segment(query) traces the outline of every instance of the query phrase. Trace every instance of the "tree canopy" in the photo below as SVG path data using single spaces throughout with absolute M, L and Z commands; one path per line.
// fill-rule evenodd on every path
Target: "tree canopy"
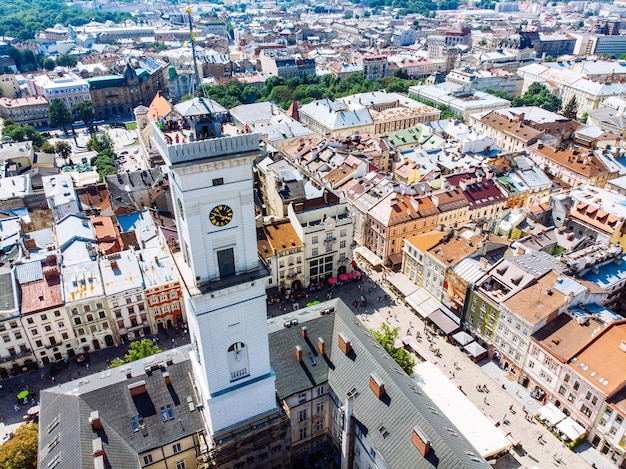
M 93 134 L 87 143 L 87 149 L 91 151 L 97 151 L 97 155 L 91 158 L 90 164 L 95 167 L 99 175 L 99 182 L 102 182 L 106 176 L 118 173 L 115 160 L 116 156 L 112 139 L 107 132 L 104 132 L 99 134 Z
M 13 36 L 25 41 L 34 38 L 35 33 L 58 24 L 66 25 L 71 24 L 75 26 L 83 25 L 93 20 L 103 22 L 109 20 L 118 23 L 131 18 L 130 13 L 118 13 L 98 11 L 89 9 L 82 10 L 74 7 L 68 2 L 61 0 L 39 0 L 35 2 L 31 0 L 3 0 L 0 4 L 0 35 Z
M 572 96 L 571 98 L 565 105 L 562 112 L 563 116 L 569 119 L 576 119 L 578 112 L 578 103 L 575 96 Z
M 9 119 L 5 119 L 3 124 L 2 133 L 3 136 L 8 136 L 17 142 L 24 141 L 32 141 L 34 147 L 40 148 L 47 140 L 31 125 L 26 125 L 22 126 Z
M 549 111 L 556 112 L 560 111 L 562 103 L 561 99 L 550 92 L 546 85 L 536 82 L 530 85 L 526 93 L 513 99 L 512 104 L 514 107 L 525 106 L 536 106 L 541 107 Z
M 36 469 L 38 460 L 38 424 L 30 423 L 19 426 L 15 431 L 12 439 L 0 446 L 0 467 L 8 469 Z
M 243 104 L 264 101 L 268 101 L 287 109 L 295 99 L 302 104 L 306 104 L 314 100 L 326 98 L 333 99 L 353 94 L 384 89 L 390 92 L 406 93 L 409 86 L 419 83 L 413 80 L 408 80 L 402 76 L 392 76 L 373 81 L 364 78 L 362 73 L 355 73 L 344 79 L 326 75 L 320 78 L 313 74 L 286 79 L 276 76 L 269 77 L 265 82 L 264 88 L 260 90 L 234 79 L 229 81 L 226 85 L 203 86 L 205 94 L 225 107 L 230 108 Z
M 413 370 L 415 366 L 415 359 L 408 351 L 403 348 L 395 348 L 394 345 L 399 336 L 400 327 L 391 328 L 388 324 L 383 323 L 381 329 L 373 330 L 371 332 L 374 337 L 409 376 L 413 377 Z
M 64 141 L 57 141 L 54 146 L 54 150 L 61 158 L 66 159 L 70 156 L 72 152 L 72 148 L 70 144 Z
M 67 108 L 65 104 L 60 98 L 55 98 L 50 102 L 48 111 L 49 113 L 49 120 L 51 127 L 62 128 L 67 135 L 67 130 L 66 126 L 72 122 L 72 116 L 70 112 Z
M 162 350 L 149 339 L 142 339 L 144 340 L 132 342 L 129 347 L 128 351 L 124 357 L 124 359 L 117 359 L 112 361 L 109 367 L 115 367 L 153 355 L 161 352 Z
M 83 100 L 77 102 L 73 105 L 72 110 L 78 117 L 80 121 L 81 120 L 87 124 L 91 132 L 93 132 L 92 123 L 94 116 L 94 107 L 92 102 Z

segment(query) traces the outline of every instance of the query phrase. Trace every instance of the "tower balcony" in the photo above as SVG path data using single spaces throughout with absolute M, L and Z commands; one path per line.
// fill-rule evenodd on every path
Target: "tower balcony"
M 239 380 L 249 376 L 249 372 L 247 367 L 245 367 L 238 370 L 231 372 L 231 382 Z

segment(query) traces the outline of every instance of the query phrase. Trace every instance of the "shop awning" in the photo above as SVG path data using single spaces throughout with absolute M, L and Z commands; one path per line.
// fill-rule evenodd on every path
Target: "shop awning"
M 426 317 L 434 323 L 437 327 L 443 331 L 446 336 L 453 333 L 459 329 L 460 325 L 454 321 L 440 309 L 438 309 Z
M 556 425 L 559 431 L 566 435 L 569 440 L 574 441 L 583 436 L 586 432 L 584 428 L 570 417 L 568 417 L 563 420 Z
M 412 282 L 408 277 L 400 273 L 388 276 L 387 281 L 400 293 L 405 297 L 410 295 L 420 288 Z
M 458 388 L 458 383 L 453 382 L 433 363 L 426 361 L 414 367 L 414 380 L 420 388 L 450 420 L 458 430 L 472 445 L 482 457 L 487 458 L 499 454 L 513 446 L 506 436 L 497 428 L 488 419 Z
M 548 403 L 539 409 L 538 414 L 551 425 L 559 424 L 558 423 L 566 418 L 566 415 L 552 404 Z
M 370 250 L 364 246 L 360 246 L 355 249 L 355 253 L 359 254 L 362 257 L 370 264 L 374 267 L 380 266 L 383 262 L 382 259 L 375 254 Z
M 426 318 L 430 314 L 440 308 L 442 304 L 431 296 L 424 288 L 418 288 L 415 292 L 405 298 L 406 301 L 421 317 Z
M 462 346 L 464 346 L 470 343 L 474 340 L 472 336 L 464 331 L 460 331 L 453 335 L 452 337 L 456 342 Z
M 478 357 L 483 354 L 487 352 L 487 350 L 479 344 L 476 342 L 471 342 L 463 347 L 463 350 L 470 354 L 473 357 Z
M 394 253 L 396 254 L 392 254 L 388 257 L 389 263 L 391 266 L 398 265 L 402 263 L 402 254 L 400 253 Z

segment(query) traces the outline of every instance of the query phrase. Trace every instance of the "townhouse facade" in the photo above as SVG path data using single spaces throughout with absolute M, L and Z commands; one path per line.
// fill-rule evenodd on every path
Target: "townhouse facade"
M 134 253 L 130 251 L 124 251 L 101 258 L 99 262 L 108 307 L 111 312 L 111 316 L 114 321 L 116 331 L 122 342 L 129 341 L 156 332 L 151 326 L 148 316 L 145 288 L 138 260 Z
M 268 288 L 278 287 L 281 292 L 290 289 L 294 292 L 302 289 L 306 283 L 305 276 L 305 245 L 297 234 L 289 219 L 272 219 L 271 223 L 265 224 L 257 230 L 257 234 L 259 255 L 263 258 L 270 271 L 271 275 L 266 284 Z
M 428 196 L 418 198 L 414 196 L 395 192 L 390 192 L 368 211 L 366 219 L 366 227 L 365 246 L 383 260 L 385 264 L 400 266 L 402 261 L 402 247 L 404 238 L 427 232 L 436 229 L 439 215 L 439 210 Z
M 325 282 L 328 278 L 351 272 L 351 268 L 354 228 L 354 220 L 346 202 L 341 200 L 333 194 L 325 190 L 321 197 L 290 205 L 288 209 L 288 217 L 295 231 L 305 247 L 304 252 L 304 287 Z

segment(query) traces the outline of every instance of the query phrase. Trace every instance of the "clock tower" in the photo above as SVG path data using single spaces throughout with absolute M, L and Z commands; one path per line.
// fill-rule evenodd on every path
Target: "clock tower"
M 267 310 L 264 278 L 269 274 L 258 258 L 256 235 L 252 163 L 260 154 L 258 134 L 214 137 L 200 140 L 192 133 L 185 144 L 172 144 L 173 139 L 153 123 L 153 140 L 163 156 L 169 177 L 179 236 L 180 250 L 174 257 L 184 282 L 189 332 L 195 350 L 192 359 L 194 379 L 203 402 L 209 434 L 214 437 L 222 431 L 230 431 L 242 422 L 277 412 L 275 393 L 275 377 L 270 365 L 267 325 Z M 207 120 L 206 116 L 190 116 L 187 128 L 198 129 L 196 119 Z

